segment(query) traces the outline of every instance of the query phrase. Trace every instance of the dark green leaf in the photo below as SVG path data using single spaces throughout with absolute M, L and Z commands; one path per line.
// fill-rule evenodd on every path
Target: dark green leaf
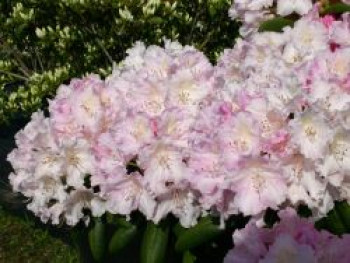
M 284 27 L 289 26 L 293 26 L 294 22 L 295 21 L 285 18 L 281 17 L 277 17 L 270 20 L 266 21 L 261 24 L 259 28 L 259 32 L 266 32 L 264 31 L 273 32 L 281 32 Z
M 110 242 L 109 241 L 109 245 L 108 249 L 110 254 L 116 254 L 119 252 L 129 244 L 135 237 L 137 233 L 137 227 L 134 225 L 129 224 L 131 225 L 128 227 L 121 227 L 118 229 L 116 231 L 113 235 Z
M 161 223 L 157 225 L 152 222 L 148 222 L 143 238 L 141 249 L 141 263 L 161 263 L 165 262 L 165 257 L 168 241 L 169 230 L 169 226 L 165 223 Z
M 183 259 L 182 263 L 195 263 L 196 261 L 196 256 L 195 256 L 189 251 L 185 251 L 183 255 Z
M 346 231 L 346 229 L 339 215 L 336 210 L 337 209 L 334 209 L 330 211 L 327 217 L 327 228 L 332 232 L 339 235 L 345 233 Z
M 103 223 L 101 218 L 95 218 L 93 227 L 90 230 L 88 235 L 89 239 L 89 243 L 92 255 L 95 261 L 100 262 L 102 262 L 104 257 L 105 251 L 105 241 L 106 243 L 105 236 L 105 224 Z
M 341 14 L 346 12 L 350 12 L 350 5 L 342 3 L 338 3 L 329 5 L 327 7 L 326 6 L 322 12 L 322 14 Z
M 194 248 L 204 243 L 208 242 L 212 240 L 224 231 L 218 227 L 220 226 L 214 224 L 209 217 L 205 217 L 195 226 L 185 231 L 179 236 L 177 241 L 175 245 L 175 251 L 182 252 Z
M 121 227 L 129 227 L 134 225 L 130 222 L 126 220 L 125 216 L 116 215 L 108 213 L 106 215 L 107 223 L 113 225 L 115 225 Z
M 160 17 L 153 17 L 149 19 L 149 22 L 152 24 L 159 24 L 163 23 L 163 19 Z
M 347 232 L 350 232 L 350 208 L 349 204 L 345 201 L 344 201 L 336 204 L 336 209 L 339 216 L 343 224 L 346 228 Z
M 176 237 L 179 237 L 185 230 L 186 232 L 186 228 L 185 228 L 179 223 L 178 223 L 173 227 L 173 231 Z

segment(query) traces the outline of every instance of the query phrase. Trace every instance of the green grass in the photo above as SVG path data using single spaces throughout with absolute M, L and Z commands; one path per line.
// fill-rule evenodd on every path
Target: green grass
M 20 262 L 25 263 L 35 262 L 38 263 L 52 262 L 53 263 L 78 262 L 78 253 L 73 248 L 66 244 L 61 240 L 52 236 L 47 230 L 35 225 L 35 223 L 31 220 L 14 215 L 3 209 L 0 207 L 0 263 L 16 263 Z

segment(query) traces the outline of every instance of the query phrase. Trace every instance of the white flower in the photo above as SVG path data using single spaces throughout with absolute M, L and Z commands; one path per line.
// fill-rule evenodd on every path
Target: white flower
M 75 93 L 77 94 L 71 97 L 72 101 L 71 106 L 72 104 L 72 113 L 76 122 L 81 125 L 93 130 L 97 128 L 98 124 L 100 121 L 103 113 L 100 98 L 97 92 L 91 87 L 86 87 L 83 91 Z
M 124 179 L 117 183 L 106 184 L 103 191 L 105 192 L 103 195 L 107 201 L 106 203 L 106 207 L 108 211 L 114 214 L 130 215 L 131 212 L 138 209 L 144 214 L 147 219 L 151 219 L 153 217 L 156 205 L 155 201 L 151 195 L 144 187 L 142 182 L 143 178 L 142 176 L 136 173 L 129 174 Z
M 273 3 L 273 0 L 253 0 L 245 1 L 243 0 L 243 2 L 248 2 L 247 5 L 249 9 L 256 10 L 262 10 L 260 9 L 271 7 Z M 239 1 L 234 1 L 237 2 L 241 2 Z
M 124 68 L 130 69 L 134 69 L 138 70 L 139 69 L 143 66 L 144 62 L 144 54 L 146 50 L 146 47 L 143 42 L 137 41 L 132 48 L 131 48 L 125 51 L 128 55 L 123 61 L 122 63 Z
M 338 50 L 334 53 L 332 53 L 327 62 L 329 62 L 327 64 L 329 72 L 339 78 L 345 78 L 349 75 L 350 69 L 350 48 L 344 48 L 339 50 Z
M 285 31 L 286 37 L 290 40 L 286 47 L 290 45 L 296 49 L 295 52 L 296 52 L 294 56 L 300 57 L 304 57 L 304 60 L 308 59 L 313 58 L 316 53 L 320 51 L 328 49 L 328 33 L 326 28 L 321 22 L 315 21 L 311 21 L 307 19 L 302 19 L 297 21 L 294 25 L 293 29 L 289 28 Z
M 234 203 L 244 215 L 258 215 L 269 207 L 273 209 L 277 209 L 279 205 L 286 200 L 286 193 L 287 189 L 285 180 L 282 176 L 282 172 L 273 168 L 274 164 L 264 165 L 258 161 L 256 162 L 247 162 L 246 167 L 238 172 L 239 173 L 232 178 L 232 190 L 235 192 Z
M 62 175 L 64 166 L 64 160 L 60 154 L 59 153 L 51 152 L 48 150 L 46 151 L 38 152 L 35 157 L 37 160 L 37 165 L 35 169 L 35 176 L 39 178 L 43 176 L 50 175 L 57 177 Z
M 176 148 L 172 146 L 164 144 L 161 141 L 153 146 L 147 147 L 139 157 L 140 167 L 145 170 L 144 173 L 144 178 L 145 182 L 149 187 L 151 191 L 157 194 L 163 194 L 168 192 L 174 187 L 180 184 L 185 177 L 187 172 L 183 159 L 182 153 Z
M 168 213 L 172 213 L 180 219 L 180 224 L 184 227 L 191 227 L 197 223 L 197 219 L 200 213 L 199 207 L 194 205 L 195 198 L 192 192 L 184 190 L 175 190 L 165 196 L 160 198 L 153 220 L 156 224 L 162 219 L 166 217 Z
M 277 14 L 281 15 L 282 16 L 287 16 L 295 12 L 296 13 L 300 15 L 304 15 L 308 13 L 312 8 L 312 4 L 313 5 L 311 0 L 278 0 L 277 3 Z
M 150 84 L 143 87 L 140 91 L 140 89 L 135 90 L 135 92 L 139 95 L 135 95 L 135 99 L 137 103 L 139 104 L 135 106 L 138 107 L 144 112 L 150 116 L 153 117 L 158 116 L 162 113 L 165 108 L 164 104 L 166 92 L 163 86 L 161 85 Z
M 93 157 L 88 145 L 87 141 L 82 139 L 78 139 L 74 141 L 68 142 L 63 146 L 64 156 L 65 161 L 64 166 L 67 172 L 65 173 L 67 185 L 72 186 L 76 188 L 81 188 L 84 184 L 84 179 L 87 175 L 91 175 L 93 173 L 94 161 Z
M 169 85 L 168 101 L 170 105 L 176 107 L 181 108 L 190 112 L 196 114 L 198 110 L 198 105 L 203 98 L 207 95 L 209 91 L 208 87 L 202 83 L 197 83 L 192 74 L 188 71 L 183 70 L 178 74 L 176 74 L 170 82 Z
M 222 128 L 219 132 L 219 138 L 224 148 L 222 149 L 227 149 L 228 152 L 237 153 L 241 155 L 247 156 L 258 152 L 258 143 L 259 139 L 258 134 L 258 126 L 252 115 L 248 113 L 240 112 L 235 117 L 232 123 L 230 123 Z
M 83 210 L 84 208 L 91 209 L 94 216 L 100 216 L 105 213 L 105 209 L 104 202 L 98 197 L 90 190 L 86 189 L 82 189 L 80 190 L 76 190 L 70 193 L 69 197 L 67 199 L 64 204 L 65 208 L 65 218 L 68 225 L 76 225 L 82 218 L 86 224 L 89 222 L 88 216 L 84 215 Z
M 311 91 L 308 97 L 311 102 L 316 102 L 323 109 L 331 113 L 335 113 L 349 109 L 350 101 L 350 95 L 341 90 L 338 85 L 324 81 L 318 80 L 313 83 L 310 87 Z
M 330 142 L 329 149 L 325 157 L 323 162 L 319 164 L 319 169 L 323 177 L 325 177 L 333 186 L 339 187 L 344 177 L 344 174 L 348 174 L 350 171 L 350 137 L 346 130 L 341 130 L 336 133 L 332 141 Z
M 293 141 L 298 145 L 302 154 L 306 157 L 312 159 L 322 158 L 324 155 L 328 145 L 328 142 L 332 139 L 333 133 L 332 129 L 319 114 L 315 112 L 309 111 L 310 112 L 303 113 L 295 118 L 291 123 Z
M 290 202 L 294 205 L 298 205 L 299 203 L 303 203 L 307 205 L 311 208 L 317 207 L 324 194 L 326 190 L 326 184 L 316 175 L 315 168 L 311 165 L 314 164 L 306 159 L 304 159 L 302 155 L 295 155 L 286 163 L 281 165 L 283 166 L 284 174 L 288 182 L 288 198 Z

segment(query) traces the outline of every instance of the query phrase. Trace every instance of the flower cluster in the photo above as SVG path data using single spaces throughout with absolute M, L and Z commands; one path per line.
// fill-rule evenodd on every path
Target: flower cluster
M 311 12 L 282 33 L 256 33 L 246 40 L 239 40 L 234 49 L 226 51 L 218 63 L 216 70 L 216 91 L 209 103 L 204 106 L 196 127 L 197 133 L 195 137 L 199 152 L 207 157 L 198 157 L 197 163 L 208 169 L 205 175 L 198 168 L 195 173 L 202 178 L 197 183 L 205 183 L 204 176 L 210 177 L 210 187 L 217 186 L 216 191 L 208 192 L 208 185 L 196 188 L 202 193 L 205 205 L 210 199 L 224 216 L 237 210 L 245 215 L 252 215 L 257 217 L 269 207 L 275 209 L 284 205 L 296 206 L 302 203 L 312 209 L 315 218 L 325 215 L 333 206 L 334 200 L 349 199 L 348 169 L 350 146 L 348 114 L 350 103 L 349 85 L 350 75 L 350 32 L 349 15 L 345 15 L 339 22 L 328 16 L 319 19 L 317 12 Z M 215 171 L 208 168 L 217 167 Z
M 350 256 L 348 249 L 350 242 L 350 235 L 344 235 L 339 237 L 325 231 L 320 232 L 316 230 L 311 222 L 304 218 L 298 217 L 293 209 L 287 209 L 279 212 L 280 222 L 275 224 L 272 229 L 266 228 L 258 228 L 254 223 L 248 223 L 244 229 L 236 231 L 233 236 L 235 247 L 226 255 L 224 263 L 237 262 L 259 262 L 263 263 L 272 262 L 303 262 L 308 263 L 325 262 L 350 262 Z
M 252 33 L 257 31 L 261 23 L 277 16 L 281 16 L 284 17 L 296 14 L 296 15 L 303 16 L 307 14 L 313 7 L 313 5 L 317 4 L 322 5 L 328 2 L 323 0 L 235 0 L 229 10 L 229 15 L 232 19 L 241 21 L 243 25 L 240 29 L 241 36 L 246 36 Z M 346 4 L 350 4 L 349 0 L 340 0 Z
M 181 224 L 186 227 L 196 224 L 197 218 L 208 211 L 220 215 L 223 220 L 233 214 L 242 213 L 246 216 L 253 216 L 255 222 L 259 222 L 266 210 L 305 204 L 313 211 L 314 218 L 325 215 L 333 206 L 335 200 L 350 200 L 349 188 L 350 138 L 348 134 L 350 127 L 350 15 L 344 15 L 339 21 L 331 16 L 319 17 L 315 8 L 282 33 L 255 33 L 245 40 L 238 40 L 234 48 L 224 52 L 216 67 L 212 66 L 204 55 L 192 47 L 167 41 L 164 48 L 138 43 L 127 52 L 128 56 L 104 82 L 96 76 L 90 76 L 60 87 L 49 108 L 50 117 L 46 118 L 40 112 L 33 115 L 33 119 L 16 137 L 18 147 L 8 157 L 15 171 L 10 177 L 14 190 L 21 192 L 30 200 L 28 207 L 44 221 L 51 219 L 54 224 L 62 219 L 72 226 L 82 219 L 88 220 L 88 209 L 95 217 L 107 212 L 129 216 L 135 210 L 141 211 L 147 219 L 158 222 L 170 213 L 179 218 Z
M 189 46 L 183 47 L 176 43 L 167 42 L 165 49 L 155 46 L 146 47 L 141 43 L 137 43 L 134 48 L 127 51 L 129 55 L 105 82 L 93 75 L 82 79 L 73 80 L 69 85 L 60 86 L 54 99 L 50 101 L 49 112 L 51 117 L 47 118 L 40 112 L 34 114 L 30 123 L 16 135 L 17 148 L 7 157 L 16 172 L 9 177 L 15 191 L 21 192 L 30 199 L 29 208 L 44 221 L 51 219 L 55 225 L 62 219 L 70 225 L 74 225 L 81 219 L 89 220 L 85 211 L 90 209 L 93 216 L 100 216 L 106 211 L 117 214 L 128 215 L 137 209 L 143 212 L 147 218 L 157 222 L 170 212 L 179 217 L 182 224 L 186 226 L 193 225 L 200 212 L 199 208 L 195 203 L 193 192 L 186 182 L 188 175 L 186 164 L 186 155 L 189 143 L 189 133 L 199 112 L 201 100 L 211 92 L 213 85 L 213 68 L 204 55 Z

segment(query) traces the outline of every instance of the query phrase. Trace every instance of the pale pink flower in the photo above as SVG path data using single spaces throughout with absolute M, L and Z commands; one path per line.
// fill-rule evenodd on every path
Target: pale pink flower
M 129 175 L 126 175 L 117 182 L 112 182 L 107 184 L 103 186 L 103 198 L 107 200 L 106 203 L 106 210 L 113 214 L 130 215 L 131 211 L 140 210 L 144 214 L 147 219 L 153 218 L 156 206 L 156 202 L 151 194 L 147 190 L 144 185 L 142 176 L 137 173 L 133 173 Z
M 178 147 L 162 143 L 164 142 L 159 141 L 150 146 L 143 149 L 142 154 L 139 154 L 138 162 L 140 167 L 144 170 L 144 181 L 147 186 L 151 191 L 157 195 L 168 193 L 171 189 L 180 187 L 183 181 L 188 175 L 187 167 L 183 161 L 184 157 L 181 151 Z
M 331 140 L 333 136 L 333 132 L 330 126 L 323 117 L 322 115 L 316 113 L 316 112 L 310 111 L 303 113 L 295 119 L 290 122 L 292 131 L 292 139 L 299 147 L 302 154 L 306 157 L 314 160 L 318 158 L 322 158 L 326 152 L 328 144 Z
M 244 164 L 241 170 L 237 171 L 236 174 L 232 176 L 232 183 L 231 188 L 235 193 L 234 203 L 244 215 L 257 215 L 265 210 L 269 207 L 275 209 L 286 200 L 286 196 L 287 186 L 280 170 L 272 164 L 265 164 L 261 161 L 255 161 L 249 162 L 249 161 Z
M 286 16 L 291 14 L 295 12 L 296 13 L 300 15 L 304 15 L 308 13 L 312 8 L 312 1 L 310 0 L 277 0 L 277 14 L 281 15 L 282 16 Z
M 276 223 L 272 228 L 258 228 L 254 222 L 248 223 L 245 228 L 237 231 L 233 234 L 233 238 L 235 247 L 229 251 L 224 260 L 225 263 L 238 262 L 262 262 L 266 263 L 279 262 L 306 262 L 310 263 L 323 262 L 332 262 L 336 261 L 343 262 L 347 262 L 348 256 L 349 235 L 344 235 L 340 237 L 331 234 L 327 232 L 318 232 L 311 221 L 297 216 L 296 212 L 291 209 L 287 209 L 279 212 L 280 222 Z
M 113 140 L 118 147 L 122 154 L 126 156 L 130 159 L 136 156 L 141 148 L 151 143 L 155 136 L 152 129 L 152 123 L 150 119 L 146 116 L 142 114 L 127 114 L 124 119 L 119 120 L 116 124 L 111 130 Z
M 197 219 L 200 214 L 200 209 L 198 205 L 195 205 L 196 197 L 191 191 L 185 190 L 174 190 L 169 193 L 161 196 L 157 198 L 158 203 L 156 209 L 154 216 L 152 219 L 155 223 L 157 223 L 168 214 L 171 213 L 178 218 L 179 218 L 180 224 L 184 227 L 188 228 L 193 226 L 197 223 Z

